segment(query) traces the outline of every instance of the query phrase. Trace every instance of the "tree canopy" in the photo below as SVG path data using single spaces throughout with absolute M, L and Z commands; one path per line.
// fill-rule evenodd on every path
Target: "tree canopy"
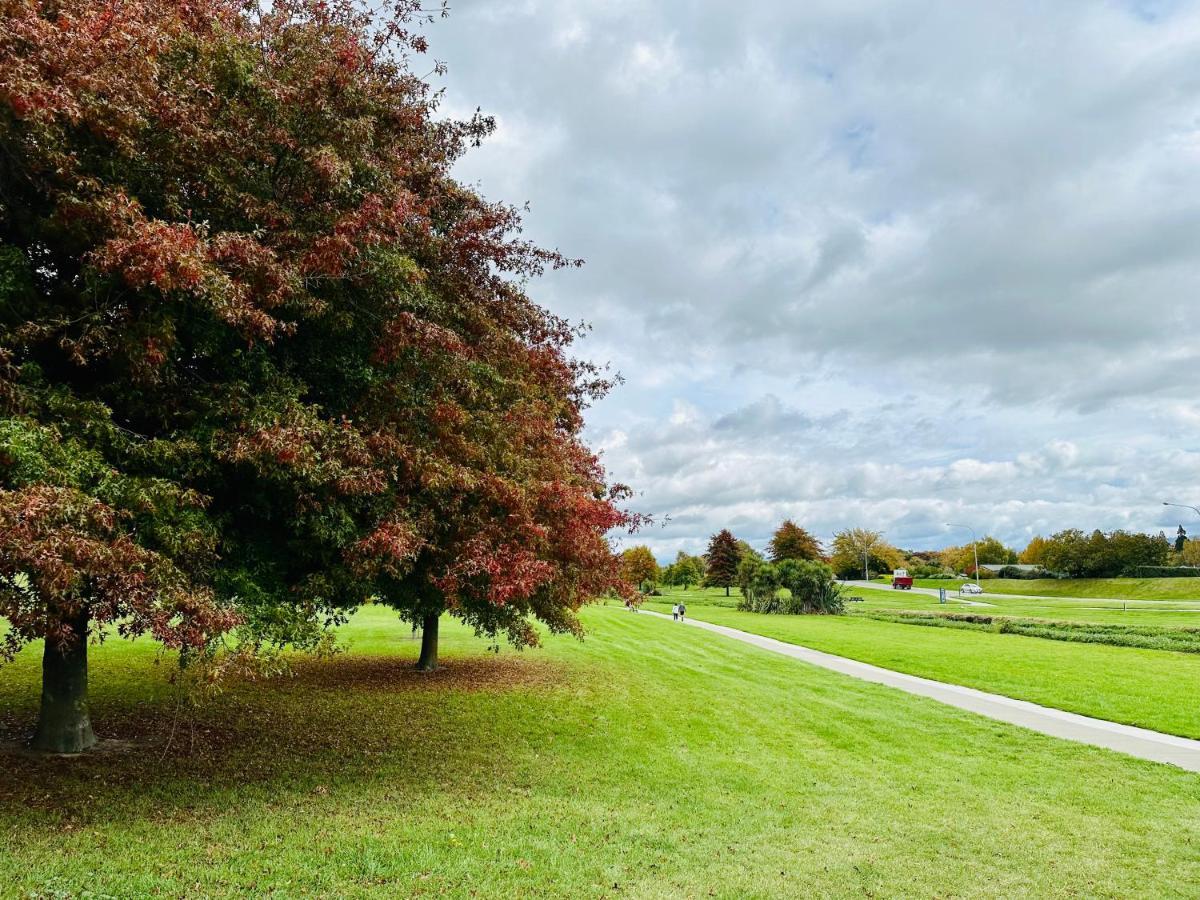
M 742 556 L 737 541 L 728 529 L 724 529 L 711 537 L 707 549 L 706 560 L 705 583 L 712 586 L 725 588 L 728 597 L 730 587 L 736 582 L 738 565 Z
M 1019 557 L 1016 552 L 1002 543 L 999 539 L 989 535 L 979 539 L 977 543 L 969 543 L 944 549 L 941 554 L 943 565 L 955 572 L 964 572 L 974 575 L 976 551 L 980 566 L 990 563 L 995 564 L 1009 564 L 1018 562 Z
M 883 540 L 881 532 L 859 528 L 851 528 L 837 533 L 834 538 L 830 560 L 830 564 L 838 577 L 861 577 L 865 560 L 871 572 L 889 572 L 902 564 L 903 556 L 900 551 Z
M 1182 549 L 1175 553 L 1173 558 L 1176 565 L 1191 566 L 1200 566 L 1200 541 L 1193 539 L 1188 539 L 1183 544 Z
M 437 97 L 408 64 L 425 49 L 417 1 L 398 0 L 376 12 L 348 1 L 139 0 L 118 4 L 65 1 L 5 4 L 0 25 L 0 470 L 0 524 L 9 523 L 0 552 L 0 614 L 11 620 L 5 651 L 41 635 L 60 656 L 103 623 L 118 622 L 123 634 L 151 633 L 169 646 L 199 650 L 238 625 L 250 640 L 315 642 L 324 626 L 367 598 L 379 598 L 435 634 L 437 615 L 448 609 L 484 633 L 536 644 L 535 616 L 556 631 L 579 632 L 578 606 L 622 582 L 605 533 L 637 524 L 580 436 L 584 409 L 611 386 L 601 371 L 568 355 L 577 331 L 533 302 L 524 291 L 528 278 L 575 261 L 521 239 L 518 211 L 486 200 L 450 177 L 452 163 L 494 128 L 485 116 L 456 121 L 437 118 Z
M 645 584 L 655 582 L 660 574 L 658 565 L 649 547 L 641 544 L 624 550 L 620 558 L 620 575 L 626 584 L 636 589 L 641 589 Z
M 1049 545 L 1046 539 L 1039 535 L 1035 535 L 1021 552 L 1018 557 L 1018 561 L 1023 564 L 1032 565 L 1044 565 L 1044 558 L 1046 547 Z
M 686 589 L 703 581 L 705 569 L 705 562 L 703 558 L 696 556 L 692 556 L 681 550 L 679 551 L 675 560 L 663 573 L 663 578 L 666 583 L 676 586 L 681 586 Z
M 823 552 L 818 541 L 806 530 L 789 519 L 784 521 L 775 532 L 769 544 L 770 561 L 779 562 L 786 559 L 799 560 L 816 560 L 822 558 Z
M 1153 535 L 1119 530 L 1107 533 L 1098 530 L 1088 533 L 1075 529 L 1066 529 L 1044 540 L 1040 554 L 1040 564 L 1051 571 L 1072 577 L 1111 577 L 1125 574 L 1136 575 L 1140 567 L 1158 568 L 1167 565 L 1171 555 L 1171 545 L 1164 534 Z
M 760 563 L 766 562 L 765 558 L 747 542 L 739 540 L 738 545 L 740 556 L 736 576 L 736 584 L 745 596 L 751 589 Z

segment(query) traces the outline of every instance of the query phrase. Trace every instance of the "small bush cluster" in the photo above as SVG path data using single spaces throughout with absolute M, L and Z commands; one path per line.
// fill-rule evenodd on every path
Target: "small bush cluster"
M 998 616 L 976 613 L 948 613 L 916 611 L 882 610 L 863 613 L 866 617 L 895 623 L 1015 634 L 1045 639 L 1193 653 L 1200 653 L 1200 627 L 1133 626 Z
M 914 563 L 910 560 L 906 562 L 909 574 L 916 578 L 934 578 L 938 579 L 952 577 L 940 564 L 926 563 Z
M 743 596 L 738 608 L 747 611 L 766 613 L 799 614 L 840 614 L 844 612 L 843 588 L 836 581 L 833 570 L 823 563 L 805 560 L 785 559 L 777 563 L 759 562 L 743 567 L 738 574 Z M 781 590 L 788 593 L 781 596 Z
M 997 574 L 997 577 L 1006 579 L 1027 580 L 1034 580 L 1055 577 L 1043 569 L 1037 569 L 1030 571 L 1020 569 L 1014 566 L 1003 566 Z

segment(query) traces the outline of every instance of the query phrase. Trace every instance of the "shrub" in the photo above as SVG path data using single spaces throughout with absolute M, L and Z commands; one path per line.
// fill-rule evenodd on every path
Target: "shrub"
M 784 611 L 782 607 L 783 601 L 778 596 L 780 584 L 777 568 L 769 562 L 757 561 L 747 573 L 747 580 L 743 600 L 739 608 L 754 612 L 775 613 Z
M 1048 577 L 1048 573 L 1041 569 L 1029 571 L 1020 569 L 1013 566 L 1005 566 L 999 570 L 998 577 L 1007 579 L 1028 580 L 1033 580 Z
M 786 559 L 775 565 L 763 562 L 757 563 L 753 569 L 743 572 L 745 586 L 739 609 L 764 613 L 803 614 L 839 614 L 844 612 L 843 588 L 838 584 L 830 567 L 818 562 Z M 787 588 L 788 596 L 780 597 L 780 588 Z
M 837 614 L 844 611 L 842 589 L 837 583 L 832 569 L 823 563 L 808 561 L 789 561 L 779 564 L 779 578 L 782 585 L 792 594 L 788 612 L 812 614 Z

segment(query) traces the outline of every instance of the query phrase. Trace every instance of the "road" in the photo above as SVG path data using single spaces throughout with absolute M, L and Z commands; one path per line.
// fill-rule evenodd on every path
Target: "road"
M 689 618 L 684 625 L 708 631 L 839 673 L 901 690 L 991 718 L 1055 737 L 1116 751 L 1147 760 L 1174 765 L 1193 772 L 1200 772 L 1200 741 L 1180 737 L 1067 712 L 970 688 L 897 672 L 846 658 L 727 627 Z M 670 620 L 666 614 L 645 610 L 642 614 Z
M 907 592 L 894 589 L 880 583 L 859 580 L 841 582 L 842 584 L 850 587 L 880 590 L 890 590 L 901 596 L 905 593 L 915 593 L 938 597 L 940 592 L 936 589 L 913 587 Z M 994 607 L 995 604 L 980 600 L 974 600 L 958 596 L 957 587 L 946 587 L 947 601 L 971 606 L 984 607 Z M 994 595 L 1006 597 L 1013 595 Z
M 1169 599 L 1159 600 L 1082 597 L 1039 595 L 1021 595 L 989 592 L 977 596 L 1026 601 L 1064 601 L 1080 603 L 1107 603 L 1138 611 L 1177 612 L 1200 612 L 1200 606 L 1181 607 L 1173 604 L 1197 602 L 1189 599 Z M 994 607 L 998 605 L 982 599 L 972 600 L 958 596 L 958 582 L 952 582 L 946 588 L 948 601 L 973 606 Z M 850 587 L 889 591 L 894 591 L 888 584 L 858 580 L 839 582 Z M 937 589 L 913 586 L 908 593 L 915 593 L 938 597 L 939 593 Z M 1118 607 L 1082 607 L 1086 609 L 1112 609 Z M 895 594 L 902 595 L 906 592 L 895 590 Z

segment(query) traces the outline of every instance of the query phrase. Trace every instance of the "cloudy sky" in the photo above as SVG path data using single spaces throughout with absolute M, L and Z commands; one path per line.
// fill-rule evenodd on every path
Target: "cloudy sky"
M 589 435 L 614 477 L 639 491 L 636 506 L 661 520 L 642 536 L 663 560 L 682 548 L 695 553 L 722 526 L 760 546 L 785 516 L 826 538 L 846 526 L 876 527 L 903 548 L 936 548 L 967 537 L 942 523 L 963 522 L 1022 547 L 1030 535 L 1068 527 L 1155 530 L 1188 521 L 1161 506 L 1163 498 L 1200 504 L 1200 4 L 1159 0 L 1024 2 L 825 0 L 454 0 L 451 16 L 430 26 L 432 56 L 447 63 L 445 111 L 463 115 L 478 106 L 498 119 L 497 135 L 463 162 L 459 174 L 495 199 L 528 204 L 527 235 L 587 260 L 587 267 L 542 279 L 534 293 L 551 310 L 595 326 L 580 354 L 618 368 L 627 382 L 590 412 Z

